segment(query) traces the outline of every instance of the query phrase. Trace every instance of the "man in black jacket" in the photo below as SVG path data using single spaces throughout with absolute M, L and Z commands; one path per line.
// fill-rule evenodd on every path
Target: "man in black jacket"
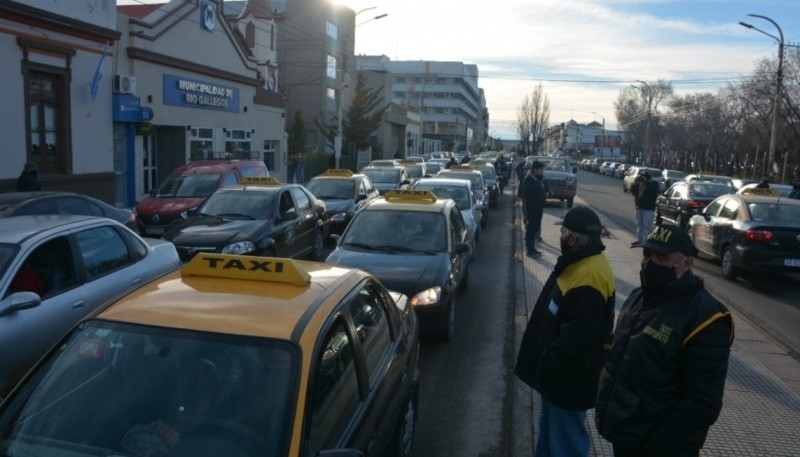
M 541 241 L 540 233 L 541 231 L 541 222 L 547 194 L 549 189 L 544 179 L 544 164 L 539 161 L 534 161 L 530 169 L 526 175 L 522 183 L 521 192 L 525 213 L 526 228 L 525 241 L 527 253 L 528 257 L 536 257 L 540 255 L 539 251 L 535 249 L 535 241 Z
M 589 450 L 589 436 L 585 426 L 586 410 L 595 406 L 599 373 L 604 363 L 611 340 L 615 302 L 615 280 L 609 261 L 602 252 L 605 248 L 600 238 L 602 227 L 597 214 L 589 208 L 576 206 L 566 214 L 562 224 L 560 241 L 562 254 L 558 259 L 553 272 L 543 287 L 533 310 L 520 346 L 515 372 L 521 380 L 538 391 L 541 396 L 539 431 L 535 453 L 535 457 L 586 457 Z
M 679 227 L 664 225 L 653 231 L 642 245 L 643 255 L 640 288 L 635 289 L 622 306 L 609 359 L 601 372 L 596 411 L 596 422 L 599 433 L 613 444 L 615 457 L 679 457 L 698 456 L 710 426 L 716 421 L 721 409 L 729 355 L 733 337 L 733 322 L 728 310 L 705 290 L 703 280 L 692 274 L 693 256 L 697 253 L 687 233 Z
M 649 171 L 645 171 L 642 175 L 638 175 L 631 187 L 631 192 L 635 199 L 635 204 L 636 210 L 635 214 L 637 227 L 637 241 L 631 244 L 632 247 L 642 243 L 652 229 L 654 218 L 654 212 L 660 188 L 659 183 L 653 179 Z
M 33 162 L 27 162 L 24 166 L 23 170 L 17 180 L 16 185 L 16 190 L 20 192 L 35 191 L 40 191 L 41 187 L 37 179 L 38 169 L 37 165 Z

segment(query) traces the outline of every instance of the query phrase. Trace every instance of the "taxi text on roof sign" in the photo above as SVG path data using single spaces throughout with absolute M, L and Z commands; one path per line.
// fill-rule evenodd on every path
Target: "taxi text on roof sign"
M 271 177 L 248 177 L 242 178 L 240 183 L 247 185 L 247 184 L 254 185 L 252 184 L 259 185 L 264 185 L 273 186 L 281 184 L 275 177 L 269 176 Z
M 781 197 L 781 192 L 775 189 L 763 188 L 747 188 L 742 190 L 742 195 L 757 195 L 766 196 Z
M 428 190 L 395 190 L 397 189 L 387 191 L 383 198 L 388 202 L 395 203 L 407 203 L 430 204 L 435 203 L 437 199 L 434 193 Z
M 449 168 L 449 170 L 462 171 L 472 171 L 473 169 L 474 168 L 468 165 L 454 165 Z
M 403 160 L 398 162 L 401 165 L 407 166 L 410 165 L 421 165 L 420 163 L 413 161 Z
M 354 176 L 352 170 L 348 169 L 329 169 L 322 173 L 322 176 L 329 176 L 346 177 L 350 177 Z
M 244 256 L 217 254 L 198 254 L 181 269 L 182 276 L 195 276 L 253 280 L 269 282 L 285 283 L 304 286 L 310 283 L 310 276 L 294 259 L 250 256 Z

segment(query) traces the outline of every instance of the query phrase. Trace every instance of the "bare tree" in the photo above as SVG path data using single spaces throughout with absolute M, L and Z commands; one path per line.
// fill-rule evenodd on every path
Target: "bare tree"
M 540 82 L 530 95 L 526 94 L 521 105 L 517 110 L 517 118 L 513 127 L 514 130 L 518 135 L 523 151 L 526 155 L 536 153 L 541 145 L 549 123 L 550 114 L 549 101 L 547 95 L 543 91 L 542 85 Z

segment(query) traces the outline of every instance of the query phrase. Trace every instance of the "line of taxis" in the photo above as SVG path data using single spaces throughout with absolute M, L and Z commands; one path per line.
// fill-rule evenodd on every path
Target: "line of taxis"
M 454 338 L 457 295 L 468 287 L 475 237 L 453 198 L 441 198 L 429 190 L 388 190 L 383 198 L 363 197 L 356 174 L 332 171 L 323 180 L 336 176 L 353 181 L 357 190 L 350 195 L 357 206 L 329 211 L 325 202 L 301 186 L 281 184 L 272 179 L 253 179 L 217 192 L 239 192 L 210 210 L 213 196 L 192 217 L 239 221 L 301 219 L 299 200 L 307 197 L 309 218 L 318 222 L 321 209 L 326 221 L 312 230 L 327 230 L 336 215 L 349 220 L 326 264 L 265 255 L 234 236 L 210 250 L 196 249 L 179 269 L 162 275 L 93 311 L 51 348 L 0 404 L 0 455 L 143 456 L 409 456 L 418 409 L 420 333 L 434 333 L 446 340 Z M 294 215 L 281 217 L 281 200 L 274 195 L 258 205 L 248 199 L 277 193 L 292 196 Z M 468 180 L 438 180 L 455 182 L 474 193 Z M 202 231 L 188 226 L 175 231 Z M 201 228 L 214 233 L 213 223 Z

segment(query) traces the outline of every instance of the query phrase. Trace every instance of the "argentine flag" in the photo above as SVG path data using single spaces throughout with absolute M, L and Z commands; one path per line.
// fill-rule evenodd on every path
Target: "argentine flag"
M 103 72 L 104 62 L 106 56 L 107 46 L 105 43 L 104 45 L 99 62 L 93 76 L 90 89 L 90 95 L 93 104 L 95 101 L 99 87 Z

